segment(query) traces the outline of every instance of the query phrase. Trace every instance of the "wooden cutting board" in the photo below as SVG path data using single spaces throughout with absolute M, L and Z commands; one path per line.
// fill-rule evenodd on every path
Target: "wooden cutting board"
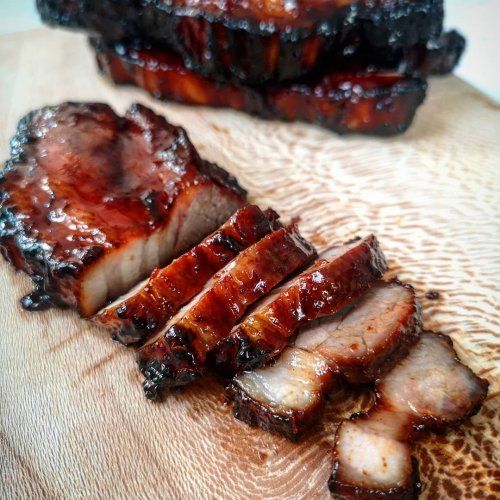
M 20 117 L 31 109 L 68 100 L 108 101 L 119 113 L 136 100 L 150 106 L 176 124 L 184 126 L 202 155 L 235 173 L 257 204 L 273 206 L 285 216 L 299 216 L 301 229 L 319 248 L 373 231 L 378 235 L 391 264 L 392 274 L 415 284 L 424 307 L 426 326 L 451 335 L 463 360 L 491 382 L 489 400 L 472 421 L 441 437 L 430 436 L 416 446 L 424 487 L 423 498 L 498 498 L 500 485 L 498 436 L 500 412 L 499 342 L 500 208 L 500 106 L 455 77 L 433 79 L 426 102 L 409 132 L 393 139 L 343 138 L 313 126 L 267 122 L 233 112 L 158 103 L 136 89 L 114 87 L 99 76 L 83 35 L 45 29 L 0 37 L 0 159 L 8 157 L 8 142 Z M 326 482 L 331 470 L 331 442 L 337 416 L 331 407 L 322 425 L 298 445 L 235 421 L 222 395 L 222 384 L 214 379 L 202 380 L 158 405 L 143 398 L 133 352 L 110 342 L 105 333 L 68 311 L 24 312 L 18 299 L 31 288 L 28 279 L 1 260 L 0 267 L 0 498 L 209 498 L 252 499 L 329 498 Z M 358 405 L 353 397 L 342 405 L 344 414 Z M 438 301 L 424 298 L 428 290 L 439 291 Z

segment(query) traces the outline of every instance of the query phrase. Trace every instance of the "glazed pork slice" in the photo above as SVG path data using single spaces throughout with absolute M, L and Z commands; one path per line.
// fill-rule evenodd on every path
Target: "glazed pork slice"
M 94 321 L 106 327 L 116 339 L 125 344 L 141 343 L 164 326 L 170 317 L 197 294 L 211 277 L 239 253 L 279 227 L 277 214 L 271 210 L 264 212 L 254 205 L 247 205 L 239 210 L 223 225 L 200 243 L 165 267 L 154 271 L 149 279 L 139 285 L 125 296 L 121 297 L 94 316 Z
M 218 81 L 243 83 L 252 85 L 296 79 L 321 67 L 335 56 L 359 47 L 371 53 L 390 53 L 426 41 L 439 35 L 443 25 L 443 0 L 305 0 L 290 2 L 286 0 L 260 1 L 236 0 L 225 2 L 214 0 L 99 0 L 36 0 L 43 20 L 50 25 L 79 28 L 115 41 L 138 39 L 156 44 L 159 48 L 172 50 L 180 57 L 185 65 L 198 73 Z
M 207 356 L 221 340 L 229 335 L 233 326 L 249 306 L 262 297 L 289 275 L 311 262 L 316 256 L 315 248 L 302 238 L 295 224 L 276 230 L 242 252 L 211 279 L 202 292 L 176 314 L 159 334 L 141 348 L 138 352 L 138 361 L 141 372 L 147 377 L 144 386 L 147 397 L 155 398 L 161 388 L 183 385 L 203 374 Z
M 326 393 L 336 386 L 341 386 L 343 382 L 371 382 L 392 367 L 396 361 L 405 356 L 409 348 L 417 341 L 420 330 L 420 311 L 413 288 L 398 282 L 386 282 L 380 281 L 352 306 L 329 318 L 325 318 L 316 322 L 299 334 L 294 344 L 286 349 L 274 365 L 238 374 L 226 390 L 234 402 L 234 415 L 248 424 L 282 434 L 293 440 L 302 436 L 320 416 Z
M 214 230 L 246 202 L 244 192 L 227 172 L 202 160 L 182 128 L 174 126 L 142 105 L 133 105 L 122 118 L 105 104 L 69 102 L 36 110 L 23 118 L 11 143 L 11 157 L 0 175 L 0 247 L 4 257 L 33 278 L 37 289 L 23 300 L 25 308 L 40 309 L 54 303 L 74 307 L 84 316 L 89 316 L 151 273 L 152 269 L 165 264 Z
M 340 134 L 366 134 L 386 136 L 404 132 L 411 124 L 417 109 L 425 98 L 427 83 L 421 78 L 390 70 L 371 72 L 363 70 L 324 71 L 319 75 L 296 82 L 285 83 L 278 85 L 265 85 L 257 87 L 217 82 L 202 76 L 185 66 L 177 55 L 164 50 L 156 50 L 147 46 L 135 45 L 112 44 L 99 40 L 93 40 L 98 64 L 102 73 L 117 84 L 132 84 L 147 91 L 154 97 L 188 104 L 230 108 L 259 116 L 266 119 L 279 119 L 287 121 L 302 121 L 319 125 Z
M 458 360 L 450 339 L 443 335 L 430 332 L 423 334 L 408 356 L 397 365 L 393 370 L 376 384 L 377 402 L 369 412 L 342 424 L 337 431 L 334 455 L 335 464 L 329 484 L 332 493 L 339 498 L 415 498 L 418 494 L 418 470 L 415 461 L 412 465 L 410 441 L 424 430 L 443 431 L 448 427 L 459 423 L 473 415 L 478 411 L 487 394 L 488 382 L 478 377 Z
M 215 352 L 215 362 L 220 371 L 230 374 L 253 368 L 266 363 L 278 356 L 288 343 L 289 339 L 300 327 L 313 320 L 336 313 L 367 291 L 387 270 L 386 260 L 375 236 L 370 236 L 324 252 L 312 266 L 298 277 L 286 283 L 249 313 L 244 319 L 218 347 Z

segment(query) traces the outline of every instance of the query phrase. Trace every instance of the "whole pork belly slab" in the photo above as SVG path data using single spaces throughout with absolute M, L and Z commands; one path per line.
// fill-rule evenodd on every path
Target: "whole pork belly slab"
M 386 136 L 404 132 L 411 125 L 417 109 L 423 103 L 428 85 L 422 78 L 391 71 L 370 72 L 349 70 L 337 72 L 327 71 L 320 75 L 296 82 L 287 82 L 277 85 L 249 86 L 220 83 L 202 76 L 185 66 L 178 56 L 167 51 L 132 45 L 108 44 L 100 40 L 93 40 L 98 64 L 102 72 L 116 84 L 131 84 L 142 88 L 157 98 L 189 104 L 231 108 L 268 119 L 279 119 L 289 121 L 302 121 L 319 125 L 341 134 L 366 134 Z
M 325 318 L 314 323 L 300 333 L 292 346 L 285 349 L 281 357 L 273 365 L 236 375 L 226 392 L 234 400 L 234 416 L 247 423 L 282 434 L 291 439 L 297 439 L 310 429 L 312 423 L 320 417 L 326 394 L 336 385 L 341 386 L 344 381 L 355 382 L 373 382 L 407 354 L 410 347 L 418 340 L 420 331 L 420 309 L 412 287 L 396 282 L 378 282 L 352 307 L 344 310 L 330 318 Z
M 64 103 L 32 112 L 21 120 L 11 144 L 11 158 L 0 175 L 0 246 L 2 253 L 10 262 L 30 275 L 36 283 L 36 291 L 24 299 L 23 306 L 33 309 L 59 304 L 74 307 L 84 316 L 92 315 L 108 301 L 125 292 L 159 265 L 163 265 L 213 231 L 244 203 L 245 193 L 227 172 L 201 159 L 182 128 L 176 127 L 141 105 L 133 105 L 123 117 L 117 116 L 108 105 L 93 103 Z
M 216 0 L 120 0 L 36 0 L 43 20 L 49 24 L 83 29 L 102 36 L 108 40 L 123 41 L 135 38 L 155 43 L 163 49 L 170 49 L 182 58 L 184 64 L 198 73 L 219 81 L 231 81 L 253 85 L 295 79 L 321 67 L 333 57 L 361 46 L 370 52 L 393 52 L 428 40 L 441 34 L 443 19 L 443 0 L 303 0 L 291 3 L 284 0 L 263 2 L 242 0 L 223 2 Z
M 337 431 L 334 452 L 335 466 L 329 483 L 332 493 L 342 498 L 415 498 L 418 492 L 417 473 L 411 466 L 411 447 L 408 443 L 417 437 L 419 432 L 426 430 L 443 431 L 448 427 L 459 423 L 476 413 L 487 395 L 488 382 L 478 377 L 458 360 L 450 339 L 444 335 L 428 332 L 423 334 L 408 356 L 397 364 L 394 369 L 376 384 L 377 402 L 369 412 L 342 424 Z
M 147 397 L 156 397 L 160 388 L 183 385 L 204 373 L 206 358 L 219 342 L 228 336 L 237 320 L 242 317 L 246 309 L 257 300 L 262 297 L 289 275 L 302 268 L 316 257 L 316 253 L 312 245 L 302 238 L 295 224 L 276 230 L 242 252 L 211 279 L 202 292 L 176 314 L 167 324 L 162 332 L 141 348 L 138 352 L 138 360 L 139 366 L 146 379 L 144 386 Z
M 265 299 L 234 328 L 230 336 L 219 345 L 215 352 L 215 362 L 219 369 L 227 373 L 233 373 L 249 369 L 264 364 L 279 355 L 298 328 L 315 319 L 336 313 L 367 291 L 387 270 L 386 260 L 375 236 L 371 235 L 365 238 L 324 252 L 314 264 L 298 277 L 287 282 L 274 293 Z
M 254 205 L 247 205 L 239 210 L 224 224 L 200 243 L 162 269 L 156 269 L 147 281 L 99 312 L 93 319 L 110 330 L 115 339 L 125 344 L 141 343 L 164 326 L 170 317 L 199 292 L 210 278 L 240 252 L 274 230 L 279 226 L 277 214 L 271 210 L 264 212 Z

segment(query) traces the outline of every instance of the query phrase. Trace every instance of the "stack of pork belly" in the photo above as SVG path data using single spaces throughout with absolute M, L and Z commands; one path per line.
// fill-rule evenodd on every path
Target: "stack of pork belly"
M 444 0 L 296 0 L 261 1 L 173 0 L 106 0 L 98 2 L 87 0 L 36 0 L 43 21 L 50 25 L 76 28 L 90 33 L 100 71 L 116 83 L 137 85 L 158 98 L 193 104 L 232 108 L 264 117 L 315 123 L 341 133 L 359 133 L 389 135 L 400 133 L 407 129 L 425 96 L 427 75 L 449 73 L 459 60 L 465 44 L 463 37 L 455 31 L 443 32 Z

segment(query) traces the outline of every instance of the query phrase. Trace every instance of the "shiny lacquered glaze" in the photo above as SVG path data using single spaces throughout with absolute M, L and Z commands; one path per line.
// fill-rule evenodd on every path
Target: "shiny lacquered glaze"
M 199 193 L 210 190 L 228 202 L 219 217 L 225 218 L 244 203 L 244 193 L 226 172 L 201 160 L 183 129 L 169 124 L 164 119 L 143 106 L 133 105 L 123 117 L 118 117 L 108 105 L 66 103 L 33 111 L 21 120 L 11 144 L 11 157 L 0 176 L 0 245 L 3 255 L 16 266 L 32 276 L 40 290 L 25 301 L 25 305 L 32 308 L 45 306 L 54 301 L 75 307 L 84 315 L 93 314 L 113 293 L 122 294 L 139 278 L 148 273 L 146 256 L 130 251 L 130 273 L 112 272 L 116 282 L 96 298 L 96 290 L 84 290 L 83 284 L 90 271 L 110 256 L 174 225 L 171 229 L 183 233 L 176 221 L 179 211 L 187 211 Z M 170 247 L 157 251 L 167 259 L 184 250 L 187 242 L 181 241 L 173 234 L 170 239 Z M 215 228 L 221 221 L 216 219 L 199 230 L 201 238 Z M 157 258 L 150 258 L 152 263 L 160 264 Z
M 272 296 L 267 298 L 238 325 L 234 328 L 230 336 L 216 348 L 215 358 L 216 366 L 226 373 L 232 374 L 264 364 L 278 356 L 297 329 L 311 321 L 337 312 L 366 292 L 387 270 L 386 260 L 375 236 L 372 235 L 341 247 L 334 248 L 320 255 L 320 259 L 299 277 L 285 284 Z
M 145 48 L 139 49 L 119 44 L 106 44 L 101 41 L 93 40 L 100 70 L 118 84 L 132 84 L 144 89 L 155 97 L 190 104 L 232 108 L 269 119 L 296 120 L 317 124 L 341 134 L 357 133 L 386 136 L 404 132 L 410 126 L 418 107 L 424 100 L 427 84 L 420 78 L 394 72 L 328 72 L 323 76 L 312 78 L 301 82 L 270 86 L 253 87 L 219 83 L 202 76 L 184 66 L 179 58 L 172 53 Z
M 212 276 L 243 250 L 271 232 L 279 226 L 277 214 L 271 210 L 264 212 L 254 205 L 248 205 L 237 212 L 217 230 L 200 243 L 164 268 L 155 270 L 147 282 L 136 291 L 123 298 L 119 299 L 95 315 L 94 320 L 110 330 L 115 339 L 125 344 L 141 343 L 163 327 L 173 314 L 197 294 Z
M 263 296 L 290 274 L 307 264 L 317 255 L 314 248 L 301 237 L 295 225 L 274 231 L 241 253 L 211 279 L 203 291 L 173 317 L 161 333 L 138 351 L 138 360 L 140 368 L 146 377 L 145 387 L 146 395 L 150 397 L 156 397 L 158 390 L 166 386 L 182 385 L 197 377 L 203 373 L 207 356 L 219 342 L 229 335 L 232 327 L 250 305 Z
M 412 345 L 418 340 L 420 331 L 420 310 L 413 288 L 395 281 L 389 283 L 381 281 L 373 286 L 367 293 L 352 306 L 331 317 L 312 323 L 301 332 L 291 346 L 286 348 L 280 358 L 272 365 L 237 375 L 227 389 L 228 394 L 234 402 L 234 416 L 248 424 L 282 434 L 290 439 L 295 440 L 311 429 L 312 424 L 319 419 L 326 395 L 335 386 L 337 394 L 344 386 L 344 382 L 373 382 L 393 367 L 395 363 L 405 356 Z
M 142 2 L 102 0 L 98 2 L 87 0 L 38 0 L 37 4 L 43 20 L 52 25 L 84 29 L 110 40 L 117 41 L 140 39 L 170 50 L 181 56 L 185 64 L 199 73 L 219 81 L 255 84 L 295 79 L 317 69 L 333 56 L 358 50 L 371 53 L 390 54 L 403 48 L 426 42 L 441 33 L 443 20 L 443 0 L 357 0 L 252 1 L 178 1 L 146 0 Z
M 342 424 L 337 431 L 334 454 L 334 469 L 329 484 L 333 494 L 341 498 L 368 498 L 413 499 L 418 495 L 419 487 L 415 461 L 412 464 L 410 441 L 414 439 L 424 430 L 444 431 L 447 427 L 458 424 L 476 413 L 487 395 L 488 382 L 478 377 L 458 360 L 449 337 L 427 331 L 412 349 L 407 357 L 398 363 L 395 368 L 376 384 L 377 402 L 369 412 Z

